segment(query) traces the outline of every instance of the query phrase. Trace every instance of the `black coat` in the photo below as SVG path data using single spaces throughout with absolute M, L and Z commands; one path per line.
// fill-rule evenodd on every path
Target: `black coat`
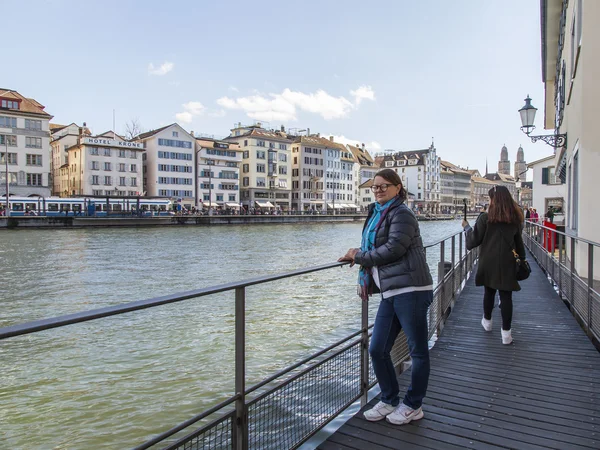
M 495 289 L 507 291 L 520 291 L 520 286 L 516 279 L 516 268 L 515 259 L 512 252 L 512 244 L 523 261 L 526 255 L 522 237 L 522 227 L 514 224 L 504 223 L 488 223 L 488 213 L 482 213 L 478 218 L 473 228 L 467 227 L 466 244 L 468 250 L 480 246 L 479 259 L 475 281 L 477 286 L 485 286 Z
M 379 280 L 382 292 L 408 287 L 432 285 L 432 278 L 429 270 L 417 220 L 412 211 L 398 198 L 389 207 L 388 211 L 375 236 L 374 248 L 368 252 L 359 251 L 355 256 L 355 262 L 360 265 L 366 267 L 378 266 Z M 362 229 L 367 225 L 374 212 L 374 203 L 369 208 L 369 214 Z M 377 292 L 376 285 L 373 290 Z

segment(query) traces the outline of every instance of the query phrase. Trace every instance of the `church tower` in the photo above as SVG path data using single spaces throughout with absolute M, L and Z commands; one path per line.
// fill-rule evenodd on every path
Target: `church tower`
M 514 166 L 514 176 L 515 180 L 527 181 L 527 173 L 526 175 L 527 168 L 524 156 L 524 151 L 522 147 L 523 146 L 519 146 L 516 159 Z
M 508 175 L 510 175 L 510 162 L 508 158 L 508 152 L 507 148 L 504 144 L 501 150 L 501 156 L 500 160 L 498 164 L 498 173 Z

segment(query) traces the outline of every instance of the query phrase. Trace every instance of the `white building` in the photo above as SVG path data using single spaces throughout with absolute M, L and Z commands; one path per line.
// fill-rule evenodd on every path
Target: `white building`
M 299 211 L 308 211 L 312 210 L 321 211 L 326 208 L 324 200 L 325 161 L 327 149 L 333 146 L 330 140 L 322 138 L 317 135 L 310 135 L 308 136 L 300 136 L 295 139 L 292 145 L 292 208 Z
M 240 206 L 240 167 L 242 160 L 242 150 L 237 143 L 205 138 L 196 138 L 196 179 L 195 188 L 196 208 L 231 210 L 238 210 Z
M 352 209 L 357 209 L 354 184 L 355 172 L 355 161 L 351 151 L 344 144 L 335 143 L 332 136 L 330 135 L 328 147 L 325 152 L 325 199 L 324 210 L 329 212 L 334 211 L 348 211 Z
M 528 168 L 532 169 L 532 207 L 536 209 L 540 217 L 544 216 L 550 206 L 552 206 L 556 212 L 564 212 L 565 202 L 566 186 L 556 174 L 555 167 L 555 159 L 553 155 L 528 164 Z
M 32 195 L 49 196 L 51 191 L 50 168 L 50 144 L 49 121 L 53 116 L 44 111 L 45 107 L 35 100 L 30 98 L 26 98 L 16 91 L 0 88 L 0 195 L 6 195 L 6 176 L 9 181 L 9 191 L 10 195 L 28 196 Z M 8 153 L 8 175 L 5 168 Z
M 79 196 L 83 195 L 96 196 L 109 196 L 130 197 L 143 195 L 142 188 L 142 154 L 144 153 L 143 144 L 128 141 L 111 131 L 95 136 L 87 136 L 83 135 L 78 138 L 78 144 L 67 148 L 68 155 L 67 159 L 68 181 L 67 188 L 68 196 Z
M 158 197 L 166 197 L 181 204 L 189 209 L 196 204 L 194 189 L 195 170 L 194 166 L 196 141 L 193 135 L 189 133 L 176 123 L 141 134 L 133 140 L 142 144 L 145 149 L 143 163 L 143 189 L 147 196 Z
M 437 155 L 434 145 L 432 144 L 428 149 L 399 152 L 385 155 L 379 159 L 381 168 L 392 168 L 400 175 L 401 179 L 407 190 L 416 195 L 415 202 L 415 208 L 420 212 L 440 213 L 441 181 L 441 160 Z
M 359 185 L 359 194 L 358 198 L 357 203 L 361 211 L 366 211 L 368 207 L 371 203 L 375 202 L 375 196 L 370 187 L 373 185 L 373 179 L 370 179 Z
M 355 204 L 360 207 L 363 202 L 360 198 L 364 191 L 360 186 L 369 180 L 372 180 L 379 169 L 375 164 L 373 158 L 365 148 L 365 144 L 357 144 L 356 146 L 350 145 L 346 146 L 350 150 L 354 157 L 354 197 L 356 200 Z

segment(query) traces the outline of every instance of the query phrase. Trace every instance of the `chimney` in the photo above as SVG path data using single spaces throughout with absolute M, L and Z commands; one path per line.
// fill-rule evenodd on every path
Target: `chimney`
M 257 126 L 260 128 L 262 128 L 262 123 L 261 122 L 257 122 Z
M 320 133 L 317 133 L 317 137 L 320 138 Z
M 193 137 L 195 137 L 193 129 L 191 132 L 190 130 L 190 135 Z
M 285 130 L 284 125 L 281 125 L 280 130 L 281 132 L 285 132 Z
M 364 142 L 363 144 L 362 142 L 361 146 L 364 151 L 365 146 Z
M 83 127 L 86 127 L 87 126 L 85 121 L 84 123 L 83 121 Z
M 334 137 L 333 136 L 329 136 L 329 140 L 332 142 L 334 142 Z

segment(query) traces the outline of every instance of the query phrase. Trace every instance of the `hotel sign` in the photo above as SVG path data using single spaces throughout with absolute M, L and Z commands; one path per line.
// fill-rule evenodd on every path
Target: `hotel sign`
M 100 138 L 95 138 L 85 137 L 82 143 L 85 145 L 108 146 L 111 147 L 123 148 L 138 149 L 143 150 L 143 145 L 142 143 L 122 141 L 112 139 Z

